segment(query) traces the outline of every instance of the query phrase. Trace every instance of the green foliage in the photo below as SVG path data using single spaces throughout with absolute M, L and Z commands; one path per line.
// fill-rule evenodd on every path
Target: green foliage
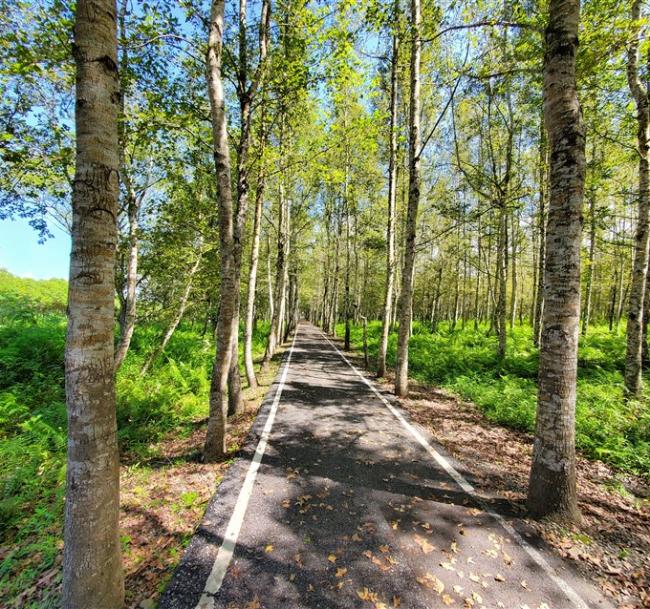
M 67 281 L 60 279 L 38 280 L 15 277 L 0 267 L 0 323 L 5 323 L 13 321 L 28 322 L 35 322 L 44 316 L 53 314 L 58 315 L 65 313 L 67 298 Z
M 496 336 L 488 335 L 486 327 L 475 331 L 471 328 L 451 330 L 448 325 L 442 323 L 433 335 L 425 326 L 415 322 L 409 350 L 410 377 L 445 388 L 476 404 L 491 421 L 527 432 L 534 432 L 536 405 L 538 352 L 533 345 L 531 328 L 527 326 L 517 326 L 509 335 L 507 357 L 500 363 L 496 355 Z M 624 470 L 650 475 L 650 410 L 643 404 L 625 401 L 623 379 L 625 348 L 625 336 L 609 332 L 605 325 L 590 329 L 588 336 L 580 342 L 576 416 L 576 445 L 590 459 L 599 459 Z M 380 322 L 370 322 L 368 329 L 368 350 L 371 358 L 376 358 L 381 327 Z M 390 335 L 387 357 L 389 365 L 394 366 L 397 335 Z M 362 346 L 362 327 L 354 327 L 351 334 L 354 347 Z
M 0 546 L 13 548 L 0 561 L 0 604 L 31 585 L 38 574 L 52 567 L 60 552 L 65 481 L 66 421 L 63 359 L 66 327 L 65 308 L 66 282 L 57 280 L 40 282 L 14 277 L 2 270 L 0 274 L 0 304 L 15 294 L 15 314 L 0 316 L 0 486 Z M 117 412 L 120 449 L 123 456 L 135 461 L 156 457 L 156 443 L 169 433 L 187 435 L 207 416 L 209 384 L 214 348 L 210 333 L 202 336 L 189 325 L 179 327 L 162 354 L 143 378 L 139 373 L 145 358 L 161 339 L 165 326 L 148 325 L 136 329 L 131 350 L 120 371 L 117 381 Z M 265 349 L 269 325 L 261 324 L 254 336 L 254 355 L 259 358 Z M 197 499 L 190 494 L 180 498 L 180 507 L 190 507 Z M 33 555 L 39 558 L 17 574 L 15 564 L 23 564 Z

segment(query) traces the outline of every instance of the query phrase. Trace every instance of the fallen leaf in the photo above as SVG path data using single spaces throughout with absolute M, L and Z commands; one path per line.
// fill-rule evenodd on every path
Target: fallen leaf
M 444 590 L 444 583 L 439 579 L 435 576 L 428 572 L 422 577 L 417 577 L 416 581 L 422 585 L 437 592 L 438 594 L 442 594 Z
M 339 567 L 341 568 L 337 568 L 336 571 L 335 576 L 338 578 L 344 577 L 348 570 L 348 569 L 344 567 Z
M 424 554 L 427 554 L 432 552 L 435 548 L 433 545 L 429 544 L 427 540 L 417 535 L 416 534 L 415 539 L 416 543 L 420 546 Z
M 274 549 L 272 544 L 268 544 L 267 546 L 266 544 L 264 551 L 267 553 L 271 553 L 273 550 Z

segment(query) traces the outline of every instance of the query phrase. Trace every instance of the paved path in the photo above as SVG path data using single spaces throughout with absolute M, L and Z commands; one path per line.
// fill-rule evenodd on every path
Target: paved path
M 498 502 L 476 498 L 470 483 L 471 473 L 448 457 L 393 401 L 352 367 L 330 341 L 316 327 L 302 323 L 276 383 L 266 399 L 243 454 L 228 471 L 162 600 L 161 609 L 219 609 L 364 608 L 369 609 L 454 607 L 580 609 L 610 607 L 596 589 L 542 547 L 522 523 L 510 519 Z

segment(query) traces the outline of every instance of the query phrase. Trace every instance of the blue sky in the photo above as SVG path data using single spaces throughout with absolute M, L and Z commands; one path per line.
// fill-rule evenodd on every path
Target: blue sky
M 54 237 L 39 245 L 37 232 L 29 226 L 25 220 L 1 220 L 0 225 L 0 267 L 6 269 L 14 275 L 38 279 L 57 278 L 67 279 L 69 266 L 70 242 L 70 237 L 60 229 L 51 225 L 50 229 Z

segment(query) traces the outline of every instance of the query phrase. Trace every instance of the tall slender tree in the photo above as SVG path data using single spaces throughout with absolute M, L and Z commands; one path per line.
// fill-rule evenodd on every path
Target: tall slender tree
M 239 0 L 239 57 L 236 89 L 240 110 L 240 131 L 237 146 L 237 204 L 235 213 L 234 236 L 234 264 L 236 268 L 236 283 L 235 288 L 237 299 L 235 310 L 237 315 L 236 330 L 232 338 L 232 347 L 233 351 L 229 376 L 229 414 L 237 414 L 243 407 L 239 369 L 239 337 L 238 333 L 240 300 L 241 272 L 246 216 L 248 207 L 250 163 L 250 150 L 252 123 L 252 107 L 265 73 L 268 43 L 268 32 L 270 21 L 270 1 L 266 0 L 262 2 L 259 30 L 259 58 L 257 66 L 251 78 L 248 54 L 248 37 L 247 0 Z M 253 385 L 255 381 L 251 382 L 249 377 L 249 384 Z
M 206 69 L 210 104 L 215 165 L 217 182 L 220 258 L 220 302 L 216 333 L 216 355 L 213 368 L 210 393 L 210 407 L 206 439 L 204 447 L 204 458 L 208 461 L 216 460 L 226 454 L 225 433 L 228 406 L 228 379 L 232 356 L 233 334 L 236 330 L 238 295 L 235 290 L 238 284 L 234 256 L 234 226 L 230 152 L 229 148 L 224 90 L 221 69 L 222 65 L 225 0 L 213 0 L 211 8 Z
M 66 609 L 86 609 L 90 607 L 117 609 L 123 604 L 124 587 L 118 530 L 119 508 L 119 474 L 114 375 L 114 281 L 120 160 L 117 122 L 120 100 L 117 60 L 117 17 L 115 0 L 78 0 L 76 8 L 73 52 L 76 64 L 76 167 L 72 199 L 73 213 L 68 302 L 68 325 L 65 355 L 66 397 L 68 416 L 68 454 L 67 461 L 62 605 Z
M 580 258 L 585 165 L 585 131 L 577 92 L 576 65 L 580 11 L 580 0 L 550 0 L 549 19 L 545 37 L 544 80 L 544 118 L 549 140 L 550 164 L 550 185 L 546 242 L 543 325 L 540 349 L 538 402 L 536 428 L 527 506 L 534 517 L 548 516 L 571 521 L 578 517 L 576 488 L 575 437 L 575 410 L 578 338 L 580 318 Z
M 254 318 L 260 243 L 263 205 L 264 201 L 266 170 L 265 165 L 264 150 L 266 146 L 267 134 L 264 112 L 262 110 L 260 124 L 260 142 L 259 162 L 255 200 L 252 239 L 248 280 L 248 290 L 246 306 L 244 355 L 246 375 L 250 387 L 257 388 L 258 384 L 254 369 L 253 354 L 253 344 Z M 272 299 L 270 304 L 272 308 Z
M 395 1 L 393 12 L 393 27 L 391 57 L 390 88 L 389 160 L 387 225 L 386 234 L 386 278 L 382 319 L 382 326 L 377 363 L 377 377 L 384 377 L 386 370 L 386 357 L 389 333 L 392 316 L 392 305 L 395 277 L 395 235 L 397 156 L 397 107 L 399 51 L 400 40 L 397 20 L 399 12 L 399 2 Z
M 405 397 L 408 393 L 408 344 L 410 336 L 412 317 L 413 289 L 416 251 L 417 219 L 420 196 L 420 164 L 421 146 L 420 123 L 420 74 L 421 52 L 421 13 L 420 0 L 411 0 L 411 27 L 410 88 L 409 123 L 409 184 L 404 253 L 404 259 L 399 307 L 399 320 L 396 373 L 395 378 L 395 394 Z
M 633 0 L 631 15 L 635 27 L 628 51 L 627 70 L 628 84 L 636 105 L 637 113 L 637 140 L 639 183 L 634 255 L 628 310 L 627 329 L 627 344 L 625 368 L 625 385 L 627 393 L 632 397 L 640 396 L 642 384 L 643 323 L 644 302 L 648 269 L 648 249 L 650 241 L 650 105 L 648 86 L 643 84 L 638 68 L 641 9 L 642 0 Z

